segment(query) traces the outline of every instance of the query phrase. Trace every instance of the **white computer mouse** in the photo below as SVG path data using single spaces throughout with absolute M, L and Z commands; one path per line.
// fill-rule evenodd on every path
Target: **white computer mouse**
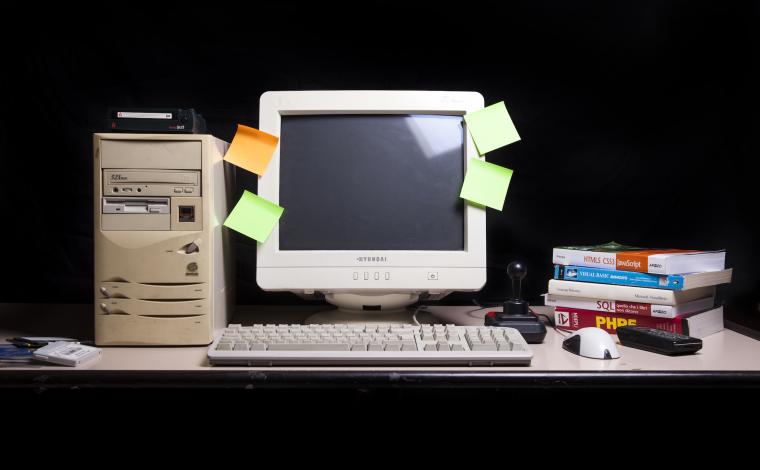
M 620 357 L 615 343 L 611 335 L 601 328 L 591 327 L 587 327 L 578 330 L 563 340 L 562 346 L 565 350 L 584 357 L 599 359 L 615 359 Z

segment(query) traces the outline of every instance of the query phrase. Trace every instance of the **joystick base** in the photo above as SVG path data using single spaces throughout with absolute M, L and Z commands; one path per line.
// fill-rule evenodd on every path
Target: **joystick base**
M 511 315 L 500 312 L 489 312 L 485 318 L 485 326 L 508 327 L 513 328 L 519 331 L 527 343 L 533 344 L 542 343 L 546 335 L 547 331 L 545 326 L 536 315 L 529 310 L 528 314 Z

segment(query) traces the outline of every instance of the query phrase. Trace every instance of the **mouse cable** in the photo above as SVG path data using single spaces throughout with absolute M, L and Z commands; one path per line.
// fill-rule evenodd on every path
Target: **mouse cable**
M 564 337 L 566 337 L 573 333 L 571 330 L 567 330 L 560 328 L 559 328 L 555 325 L 553 328 L 557 333 Z
M 551 326 L 554 327 L 555 325 L 554 319 L 553 319 L 548 315 L 541 313 L 532 312 L 538 317 L 542 317 L 546 319 L 546 323 Z

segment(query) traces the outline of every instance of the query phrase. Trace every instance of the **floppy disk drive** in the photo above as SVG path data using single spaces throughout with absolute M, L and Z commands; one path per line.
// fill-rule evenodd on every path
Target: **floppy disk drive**
M 201 191 L 201 171 L 193 170 L 128 169 L 103 169 L 103 188 L 101 226 L 102 230 L 136 231 L 149 230 L 179 231 L 202 230 L 203 210 Z

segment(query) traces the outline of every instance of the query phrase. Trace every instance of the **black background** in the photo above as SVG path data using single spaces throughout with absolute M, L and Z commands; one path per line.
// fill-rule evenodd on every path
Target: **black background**
M 553 245 L 615 241 L 643 246 L 728 250 L 727 264 L 735 269 L 729 302 L 749 312 L 758 300 L 757 173 L 752 171 L 757 154 L 757 3 L 672 1 L 604 2 L 534 2 L 468 3 L 420 5 L 404 2 L 356 2 L 335 7 L 324 3 L 251 5 L 219 4 L 111 2 L 86 6 L 44 7 L 3 7 L 0 119 L 0 199 L 2 206 L 0 293 L 1 302 L 90 302 L 92 293 L 92 132 L 101 131 L 108 106 L 193 107 L 203 112 L 212 134 L 229 141 L 237 123 L 258 125 L 258 96 L 266 90 L 373 89 L 472 90 L 482 92 L 488 104 L 504 99 L 523 140 L 488 154 L 489 160 L 515 170 L 504 212 L 488 211 L 489 281 L 477 298 L 483 302 L 502 298 L 506 292 L 505 264 L 518 257 L 529 263 L 528 298 L 536 302 L 547 286 Z M 283 303 L 297 301 L 292 295 L 263 293 L 255 285 L 255 245 L 237 236 L 238 303 Z M 238 188 L 255 188 L 255 180 L 238 171 Z M 455 294 L 451 302 L 469 301 L 473 294 Z

